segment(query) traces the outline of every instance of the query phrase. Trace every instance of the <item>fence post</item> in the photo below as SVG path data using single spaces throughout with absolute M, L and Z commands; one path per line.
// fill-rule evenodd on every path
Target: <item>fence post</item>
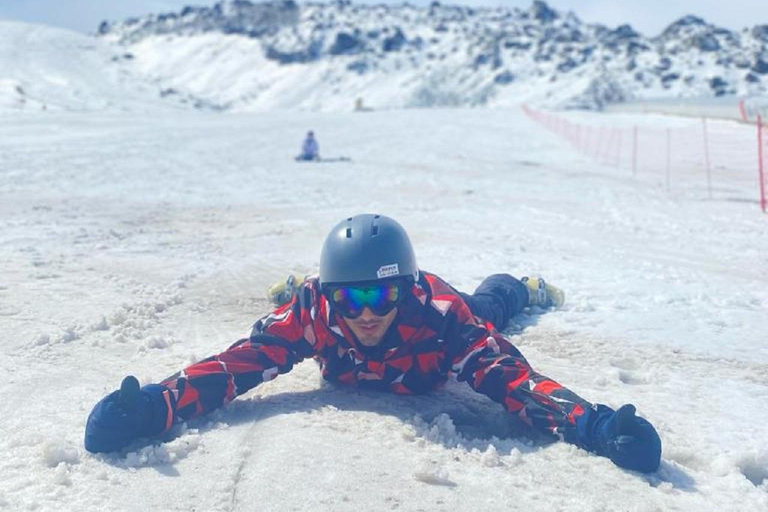
M 582 135 L 582 125 L 577 123 L 576 128 L 576 144 L 578 151 L 582 151 L 583 146 Z
M 597 156 L 597 160 L 601 163 L 604 163 L 602 156 L 606 151 L 606 150 L 610 144 L 610 132 L 607 127 L 603 130 L 601 127 L 601 139 L 603 143 L 599 148 Z
M 671 164 L 671 129 L 667 127 L 666 132 L 666 189 L 668 193 L 670 190 L 670 186 Z
M 604 130 L 603 126 L 600 126 L 597 138 L 597 145 L 596 143 L 594 154 L 592 155 L 594 160 L 599 160 L 600 150 L 601 152 L 602 145 L 604 138 Z
M 764 165 L 765 167 L 763 148 L 764 143 L 763 136 L 763 127 L 761 115 L 757 115 L 757 120 L 758 155 L 758 169 L 759 173 L 760 195 L 761 208 L 764 214 L 766 211 L 766 207 L 765 176 L 765 172 Z
M 706 171 L 707 175 L 707 181 L 708 195 L 709 199 L 712 199 L 711 175 L 709 153 L 708 134 L 706 117 L 702 117 L 703 127 L 704 144 L 705 158 Z
M 632 159 L 632 168 L 633 176 L 636 176 L 637 170 L 637 162 L 638 130 L 638 126 L 633 126 L 633 136 Z
M 586 135 L 584 140 L 584 144 L 582 150 L 583 154 L 588 155 L 590 154 L 590 145 L 591 147 L 593 136 L 592 138 L 593 127 L 589 126 L 585 126 L 585 133 Z
M 608 152 L 606 155 L 606 165 L 613 164 L 615 165 L 615 146 L 620 143 L 618 141 L 619 132 L 618 128 L 611 128 L 611 144 Z

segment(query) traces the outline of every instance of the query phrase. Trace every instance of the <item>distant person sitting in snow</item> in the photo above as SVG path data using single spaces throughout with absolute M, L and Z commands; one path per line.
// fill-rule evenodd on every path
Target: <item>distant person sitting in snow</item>
M 297 159 L 303 161 L 310 161 L 319 160 L 319 146 L 317 141 L 314 135 L 313 131 L 309 131 L 302 145 L 301 153 Z
M 488 276 L 472 295 L 460 293 L 436 275 L 419 269 L 407 233 L 396 221 L 383 215 L 361 214 L 343 220 L 330 231 L 321 250 L 319 275 L 270 287 L 271 298 L 282 305 L 256 322 L 249 337 L 237 342 L 222 353 L 207 358 L 160 382 L 140 387 L 134 376 L 125 377 L 120 388 L 102 399 L 93 409 L 86 424 L 85 447 L 90 452 L 109 452 L 122 449 L 137 438 L 159 436 L 175 424 L 213 411 L 258 385 L 292 369 L 299 362 L 312 356 L 319 362 L 323 377 L 330 382 L 401 394 L 422 394 L 441 387 L 451 375 L 502 405 L 509 412 L 537 430 L 608 458 L 620 467 L 651 473 L 660 466 L 661 440 L 651 423 L 635 415 L 635 406 L 626 404 L 617 410 L 590 403 L 558 383 L 536 372 L 507 336 L 500 332 L 512 316 L 531 306 L 545 308 L 562 306 L 564 298 L 562 291 L 538 278 L 519 280 L 505 273 Z

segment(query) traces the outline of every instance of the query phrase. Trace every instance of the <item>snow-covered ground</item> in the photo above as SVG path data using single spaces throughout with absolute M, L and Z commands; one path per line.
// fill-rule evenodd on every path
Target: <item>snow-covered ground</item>
M 141 114 L 12 111 L 0 115 L 0 397 L 0 510 L 270 511 L 303 510 L 768 511 L 768 221 L 752 201 L 708 200 L 632 180 L 629 172 L 598 165 L 564 147 L 559 139 L 513 110 L 417 110 L 336 114 L 288 112 L 219 115 L 196 112 Z M 367 210 L 392 215 L 409 230 L 422 268 L 439 273 L 460 289 L 471 290 L 487 273 L 541 274 L 568 292 L 568 305 L 559 311 L 521 315 L 508 332 L 534 366 L 592 401 L 616 406 L 629 402 L 658 427 L 664 444 L 662 469 L 648 477 L 620 470 L 609 461 L 562 443 L 548 443 L 512 428 L 500 406 L 456 383 L 428 397 L 398 397 L 324 385 L 312 360 L 244 396 L 217 413 L 177 429 L 166 442 L 95 457 L 82 449 L 84 423 L 91 407 L 130 373 L 147 384 L 236 342 L 268 308 L 263 289 L 290 270 L 313 272 L 326 231 L 340 218 Z M 324 157 L 349 156 L 352 162 L 299 164 L 292 160 L 307 128 L 316 130 Z

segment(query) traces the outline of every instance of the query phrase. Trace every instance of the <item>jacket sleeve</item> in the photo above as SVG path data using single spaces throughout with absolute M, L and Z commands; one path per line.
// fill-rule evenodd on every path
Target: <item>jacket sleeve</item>
M 452 371 L 459 381 L 467 382 L 472 388 L 499 403 L 511 413 L 517 414 L 525 423 L 541 431 L 556 435 L 562 439 L 566 431 L 574 427 L 576 418 L 584 413 L 591 404 L 555 381 L 536 372 L 520 352 L 505 336 L 498 332 L 489 324 L 483 324 L 473 316 L 465 302 L 460 299 L 454 301 L 446 318 L 446 339 L 452 363 Z
M 295 364 L 314 354 L 314 349 L 304 336 L 305 328 L 309 329 L 309 308 L 303 306 L 310 294 L 304 293 L 305 297 L 295 296 L 292 302 L 278 308 L 257 322 L 249 338 L 241 339 L 223 352 L 195 363 L 160 383 L 166 386 L 175 394 L 174 420 L 185 420 L 205 414 L 225 404 L 263 382 L 274 379 L 277 375 L 289 372 Z

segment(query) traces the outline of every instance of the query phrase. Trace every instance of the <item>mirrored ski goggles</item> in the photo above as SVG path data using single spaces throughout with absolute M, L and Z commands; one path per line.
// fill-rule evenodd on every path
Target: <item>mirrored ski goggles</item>
M 407 283 L 401 280 L 381 284 L 359 285 L 345 285 L 329 286 L 326 291 L 326 296 L 331 303 L 332 307 L 344 317 L 352 319 L 359 317 L 367 306 L 376 316 L 384 316 L 394 309 L 403 299 L 407 291 Z

